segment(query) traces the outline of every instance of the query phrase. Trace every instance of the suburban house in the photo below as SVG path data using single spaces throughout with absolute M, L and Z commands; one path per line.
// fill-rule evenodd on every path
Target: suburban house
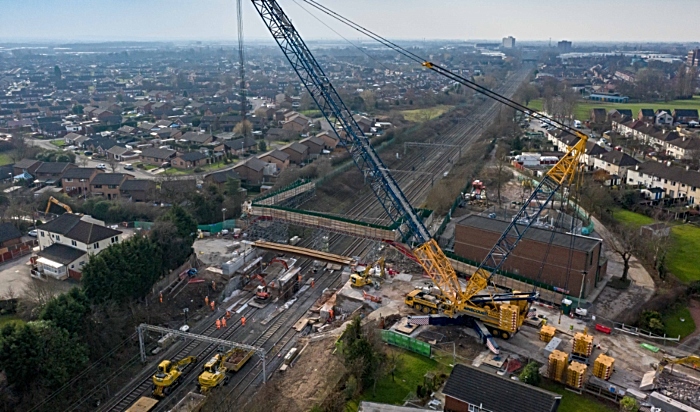
M 188 152 L 181 154 L 177 155 L 172 159 L 171 163 L 173 167 L 180 169 L 186 169 L 199 167 L 207 164 L 207 156 L 200 152 Z
M 623 120 L 623 119 L 628 120 L 633 118 L 633 114 L 631 110 L 629 109 L 613 109 L 608 112 L 608 120 L 611 121 L 617 121 L 619 122 Z
M 665 111 L 660 111 L 655 114 L 655 117 L 654 124 L 658 126 L 672 126 L 674 121 L 673 116 L 669 113 Z
M 38 238 L 40 250 L 37 254 L 36 269 L 32 271 L 33 276 L 45 277 L 49 276 L 62 281 L 69 276 L 80 280 L 82 267 L 91 255 L 98 254 L 113 244 L 121 242 L 123 232 L 106 227 L 104 223 L 89 216 L 82 216 L 74 214 L 66 213 L 51 221 L 38 227 Z
M 5 248 L 21 243 L 22 234 L 18 228 L 12 224 L 8 222 L 4 223 L 0 223 L 0 249 Z
M 299 133 L 304 133 L 308 131 L 309 127 L 309 119 L 301 114 L 295 113 L 295 114 L 282 123 L 282 129 L 288 131 Z
M 700 200 L 700 172 L 686 168 L 672 166 L 670 162 L 664 163 L 651 161 L 636 165 L 633 169 L 628 170 L 627 179 L 627 184 L 632 185 L 638 185 L 650 190 L 654 189 L 658 196 L 654 195 L 651 200 L 657 200 L 662 197 L 658 189 L 663 190 L 667 198 L 686 202 L 690 205 L 694 205 L 696 200 Z
M 204 181 L 209 184 L 211 184 L 223 189 L 226 183 L 230 180 L 241 180 L 240 175 L 236 171 L 232 170 L 223 171 L 212 173 L 204 176 Z
M 188 132 L 179 137 L 182 140 L 184 140 L 190 143 L 199 145 L 211 143 L 215 139 L 212 135 L 208 133 Z
M 600 169 L 604 170 L 614 177 L 615 175 L 621 178 L 624 183 L 628 169 L 632 168 L 640 162 L 634 158 L 618 150 L 613 150 L 608 152 L 600 154 L 596 157 L 593 157 L 594 169 Z
M 316 156 L 320 155 L 325 148 L 325 144 L 324 140 L 319 138 L 315 136 L 310 136 L 299 141 L 299 143 L 308 147 L 308 152 L 310 156 Z
M 239 175 L 242 182 L 249 185 L 258 185 L 262 183 L 264 178 L 264 170 L 267 164 L 256 157 L 252 157 L 246 161 L 235 166 L 233 170 Z
M 33 176 L 36 170 L 42 163 L 41 161 L 32 159 L 26 159 L 21 159 L 21 160 L 14 164 L 12 173 L 15 176 L 19 175 L 26 171 Z
M 159 166 L 175 157 L 177 153 L 175 150 L 163 148 L 146 148 L 143 149 L 139 158 L 141 162 L 153 165 Z
M 154 199 L 156 186 L 154 181 L 145 179 L 130 179 L 123 182 L 119 188 L 120 196 L 121 198 L 136 202 L 146 202 Z
M 35 171 L 33 174 L 36 179 L 45 184 L 52 185 L 59 181 L 61 177 L 68 169 L 77 168 L 76 164 L 64 162 L 43 162 Z
M 580 162 L 586 165 L 586 170 L 590 171 L 594 170 L 594 158 L 600 155 L 608 152 L 608 150 L 601 146 L 596 143 L 589 140 L 586 143 L 586 148 L 580 159 Z
M 70 196 L 86 196 L 90 193 L 91 183 L 97 175 L 103 173 L 101 170 L 94 168 L 82 168 L 78 167 L 76 168 L 71 168 L 64 173 L 61 178 L 62 185 L 64 192 Z
M 449 412 L 557 412 L 562 396 L 521 382 L 512 380 L 492 372 L 479 369 L 470 365 L 456 364 L 446 382 L 443 391 L 445 398 L 444 411 Z
M 97 153 L 101 155 L 106 155 L 107 151 L 118 143 L 114 140 L 109 138 L 101 138 L 90 138 L 86 140 L 83 144 L 85 148 Z
M 277 166 L 277 170 L 281 171 L 289 167 L 290 161 L 290 155 L 278 149 L 274 149 L 274 150 L 258 156 L 260 160 L 266 163 L 273 163 Z
M 598 124 L 605 123 L 607 119 L 607 113 L 605 109 L 601 108 L 593 108 L 595 109 L 591 109 L 591 115 L 590 117 L 592 122 Z
M 335 150 L 339 143 L 339 139 L 335 134 L 328 131 L 324 131 L 317 134 L 316 137 L 322 139 L 324 142 L 324 148 L 331 151 Z
M 109 158 L 119 162 L 134 159 L 136 159 L 140 156 L 131 149 L 122 146 L 116 145 L 106 151 L 108 158 Z
M 296 164 L 300 164 L 305 162 L 308 158 L 309 154 L 309 149 L 308 147 L 297 142 L 292 143 L 280 149 L 289 155 L 290 163 Z
M 666 154 L 675 158 L 676 159 L 690 159 L 697 158 L 700 153 L 700 138 L 683 136 L 666 142 L 664 146 L 666 150 Z
M 133 175 L 118 173 L 101 173 L 94 178 L 90 184 L 90 190 L 92 195 L 106 197 L 108 200 L 120 198 L 120 187 L 125 181 L 133 178 Z
M 222 145 L 218 146 L 215 150 L 219 150 L 224 151 L 228 153 L 236 154 L 240 155 L 251 150 L 255 150 L 257 146 L 256 140 L 252 137 L 248 136 L 244 138 L 243 137 L 235 139 L 229 140 L 224 141 Z
M 364 116 L 357 114 L 353 116 L 353 118 L 358 125 L 362 131 L 364 133 L 368 133 L 370 132 L 372 127 L 373 127 L 373 121 L 368 118 Z
M 696 122 L 699 120 L 698 113 L 697 109 L 675 109 L 672 114 L 675 122 L 680 123 L 686 124 L 692 121 Z
M 654 109 L 640 109 L 639 114 L 638 112 L 637 120 L 644 122 L 650 122 L 648 123 L 654 122 L 655 118 L 655 114 L 653 110 Z

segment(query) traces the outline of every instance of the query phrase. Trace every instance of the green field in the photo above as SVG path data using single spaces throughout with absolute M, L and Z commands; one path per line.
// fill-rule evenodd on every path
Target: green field
M 25 322 L 18 317 L 19 316 L 13 315 L 2 315 L 4 316 L 0 316 L 0 328 L 1 328 L 8 324 L 13 323 L 18 324 L 22 324 Z
M 51 141 L 51 144 L 60 148 L 65 146 L 66 144 L 65 140 L 61 139 L 56 139 Z
M 684 282 L 688 282 L 700 280 L 700 242 L 700 228 L 692 225 L 683 224 L 673 226 L 671 231 L 674 241 L 674 246 L 669 252 L 667 262 L 669 271 L 680 280 Z M 641 214 L 619 209 L 615 209 L 613 215 L 617 221 L 638 226 L 653 223 L 653 219 Z
M 666 327 L 666 334 L 671 337 L 675 337 L 679 335 L 683 338 L 694 332 L 696 328 L 694 321 L 687 307 L 681 306 L 676 309 L 676 310 L 665 315 L 662 320 Z
M 423 122 L 438 117 L 453 108 L 455 106 L 445 105 L 439 105 L 433 107 L 421 109 L 405 110 L 400 112 L 406 120 L 413 122 Z
M 358 410 L 359 402 L 362 400 L 392 404 L 402 404 L 407 395 L 411 392 L 415 392 L 417 385 L 423 384 L 424 374 L 430 371 L 439 371 L 449 374 L 447 367 L 439 364 L 435 361 L 414 353 L 397 350 L 399 354 L 399 361 L 394 376 L 393 381 L 390 374 L 378 381 L 376 387 L 376 392 L 374 395 L 371 389 L 365 391 L 359 400 L 350 401 L 347 405 L 346 412 L 354 412 Z
M 556 393 L 562 396 L 561 402 L 558 409 L 558 412 L 613 412 L 619 410 L 588 396 L 583 396 L 567 390 L 561 385 L 546 381 L 539 385 L 542 389 Z
M 13 163 L 13 161 L 10 153 L 8 152 L 2 152 L 4 153 L 0 153 L 0 166 L 9 164 Z
M 700 111 L 700 96 L 696 96 L 691 100 L 677 100 L 666 102 L 640 103 L 620 103 L 622 104 L 587 101 L 581 101 L 577 104 L 574 115 L 576 119 L 583 121 L 590 119 L 590 111 L 594 108 L 603 108 L 607 111 L 614 109 L 631 109 L 635 118 L 641 108 L 649 108 L 654 110 L 661 109 L 666 109 L 670 110 L 679 109 L 696 109 Z M 537 99 L 529 103 L 529 107 L 536 110 L 542 110 L 542 99 Z

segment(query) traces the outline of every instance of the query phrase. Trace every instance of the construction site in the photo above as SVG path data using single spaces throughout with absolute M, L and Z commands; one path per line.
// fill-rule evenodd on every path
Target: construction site
M 264 396 L 271 410 L 307 410 L 319 402 L 333 377 L 325 375 L 336 362 L 334 346 L 351 320 L 360 315 L 364 324 L 377 325 L 384 343 L 432 359 L 440 353 L 452 354 L 451 367 L 460 362 L 487 373 L 512 379 L 529 363 L 536 362 L 542 376 L 570 391 L 592 397 L 616 407 L 625 396 L 635 398 L 645 411 L 700 411 L 700 358 L 674 345 L 676 341 L 597 318 L 593 304 L 610 277 L 602 255 L 602 240 L 596 232 L 585 231 L 578 217 L 565 208 L 589 137 L 580 131 L 530 110 L 511 99 L 531 71 L 527 67 L 514 72 L 495 90 L 487 89 L 468 79 L 421 58 L 372 33 L 383 45 L 400 50 L 429 70 L 487 97 L 466 121 L 455 123 L 438 144 L 407 152 L 389 168 L 371 144 L 276 1 L 261 0 L 252 2 L 324 115 L 351 156 L 367 189 L 342 215 L 309 210 L 318 190 L 315 181 L 302 180 L 279 190 L 267 192 L 245 202 L 240 226 L 226 235 L 208 236 L 202 232 L 189 265 L 154 289 L 162 305 L 179 308 L 181 314 L 157 325 L 143 324 L 137 330 L 142 371 L 97 406 L 97 411 L 182 411 L 249 410 Z M 514 109 L 527 121 L 543 120 L 580 138 L 577 144 L 526 190 L 516 187 L 523 199 L 499 217 L 487 207 L 486 188 L 480 180 L 472 181 L 456 201 L 466 207 L 462 217 L 453 219 L 422 209 L 436 179 L 447 176 L 453 166 L 480 136 L 482 124 L 496 116 L 502 104 Z M 442 410 L 448 400 L 438 386 L 427 400 L 413 407 Z M 392 173 L 392 169 L 408 171 L 418 163 L 422 174 Z M 580 277 L 561 276 L 565 272 L 586 274 Z

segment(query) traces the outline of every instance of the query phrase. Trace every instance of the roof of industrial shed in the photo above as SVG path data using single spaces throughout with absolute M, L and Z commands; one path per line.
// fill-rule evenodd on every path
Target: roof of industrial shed
M 538 242 L 545 243 L 551 243 L 558 246 L 587 252 L 592 250 L 600 244 L 601 240 L 590 237 L 559 232 L 534 227 L 530 227 L 530 229 L 525 233 L 524 238 Z M 471 214 L 457 220 L 456 225 L 472 227 L 496 233 L 503 233 L 509 224 L 509 222 L 477 215 Z M 524 228 L 524 225 L 517 226 Z

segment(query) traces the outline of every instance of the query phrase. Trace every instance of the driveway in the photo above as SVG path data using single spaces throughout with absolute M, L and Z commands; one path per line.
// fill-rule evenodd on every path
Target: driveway
M 33 280 L 30 276 L 30 265 L 28 265 L 29 255 L 28 255 L 0 265 L 0 299 L 7 298 L 11 296 L 18 297 L 25 294 L 27 288 Z

